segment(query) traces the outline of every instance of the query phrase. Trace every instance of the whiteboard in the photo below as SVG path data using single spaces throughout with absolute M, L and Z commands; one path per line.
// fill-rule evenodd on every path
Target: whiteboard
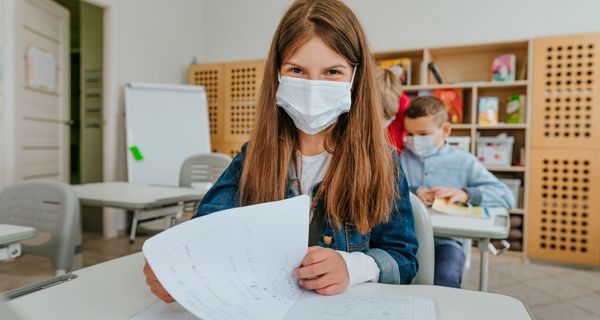
M 178 186 L 181 165 L 185 159 L 192 155 L 200 153 L 209 153 L 211 149 L 210 143 L 207 101 L 204 88 L 199 86 L 131 83 L 126 86 L 125 95 L 125 105 L 128 181 L 132 183 L 152 185 Z M 132 149 L 138 150 L 137 155 Z

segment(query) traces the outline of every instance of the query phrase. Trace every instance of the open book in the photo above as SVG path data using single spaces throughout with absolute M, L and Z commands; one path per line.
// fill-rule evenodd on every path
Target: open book
M 481 218 L 490 218 L 490 214 L 488 208 L 476 206 L 457 204 L 448 204 L 445 200 L 439 199 L 435 199 L 432 205 L 432 209 L 438 212 L 456 216 L 466 217 Z
M 142 247 L 144 255 L 163 286 L 178 303 L 166 304 L 159 301 L 137 314 L 133 319 L 192 319 L 196 316 L 202 319 L 350 319 L 387 319 L 435 319 L 435 309 L 433 301 L 419 298 L 377 293 L 378 284 L 363 284 L 351 288 L 341 295 L 326 297 L 302 289 L 293 275 L 293 271 L 302 261 L 307 251 L 310 199 L 304 195 L 292 199 L 226 210 L 180 224 L 147 240 Z

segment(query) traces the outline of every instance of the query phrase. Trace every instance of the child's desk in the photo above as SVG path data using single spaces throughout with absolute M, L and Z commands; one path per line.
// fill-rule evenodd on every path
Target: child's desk
M 124 182 L 103 182 L 78 185 L 74 185 L 73 189 L 78 197 L 81 205 L 100 207 L 110 207 L 128 210 L 134 212 L 134 219 L 132 225 L 130 236 L 130 242 L 134 241 L 138 222 L 153 218 L 174 216 L 182 210 L 184 202 L 200 201 L 208 190 L 204 189 L 183 188 L 163 186 L 143 185 Z
M 128 319 L 157 300 L 147 288 L 142 270 L 144 259 L 141 252 L 77 271 L 78 278 L 25 296 L 12 300 L 8 304 L 27 319 Z M 503 295 L 435 286 L 413 285 L 377 285 L 367 287 L 369 291 L 375 289 L 386 294 L 409 295 L 431 299 L 437 302 L 440 314 L 437 318 L 445 320 L 486 319 L 490 320 L 499 319 L 532 319 L 526 306 L 516 299 Z
M 0 224 L 0 260 L 15 258 L 19 256 L 21 252 L 20 241 L 30 239 L 36 237 L 38 233 L 36 229 L 32 227 L 20 226 L 16 225 L 4 224 Z
M 480 291 L 487 291 L 488 287 L 488 264 L 489 266 L 488 248 L 491 239 L 503 239 L 507 238 L 510 230 L 510 219 L 508 210 L 493 207 L 490 211 L 491 218 L 487 219 L 481 219 L 477 218 L 452 216 L 436 212 L 429 209 L 433 231 L 435 236 L 466 238 L 477 240 L 481 256 L 480 273 L 480 282 L 479 287 Z

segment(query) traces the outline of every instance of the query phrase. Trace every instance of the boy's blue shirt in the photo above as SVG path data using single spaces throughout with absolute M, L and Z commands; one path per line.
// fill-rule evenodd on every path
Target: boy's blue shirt
M 469 198 L 468 202 L 473 205 L 488 207 L 503 207 L 508 209 L 514 206 L 515 199 L 508 187 L 487 170 L 483 164 L 473 155 L 463 150 L 446 144 L 431 155 L 424 157 L 417 156 L 409 148 L 404 148 L 401 155 L 401 164 L 408 180 L 410 190 L 414 193 L 421 187 L 431 188 L 436 187 L 449 187 L 467 190 Z M 463 242 L 459 239 L 451 239 L 454 241 L 446 241 L 450 238 L 436 238 L 436 244 L 448 243 L 455 244 L 458 240 L 458 244 Z
M 359 251 L 371 256 L 380 268 L 379 283 L 410 284 L 418 269 L 417 255 L 418 243 L 415 232 L 412 208 L 409 195 L 408 185 L 397 156 L 398 166 L 398 175 L 397 180 L 399 196 L 395 201 L 389 221 L 375 226 L 368 234 L 360 234 L 353 225 L 346 223 L 339 229 L 334 228 L 325 218 L 319 242 L 321 247 L 350 252 Z M 242 171 L 246 145 L 244 145 L 240 153 L 234 158 L 229 166 L 204 197 L 194 218 L 215 212 L 239 206 L 239 184 Z M 299 195 L 299 182 L 294 170 L 289 169 L 285 198 L 290 198 Z M 324 214 L 324 209 L 322 203 L 318 203 L 313 210 L 320 210 L 319 214 Z M 323 240 L 325 236 L 334 238 L 330 244 L 326 244 Z M 319 183 L 312 187 L 313 196 L 318 191 Z

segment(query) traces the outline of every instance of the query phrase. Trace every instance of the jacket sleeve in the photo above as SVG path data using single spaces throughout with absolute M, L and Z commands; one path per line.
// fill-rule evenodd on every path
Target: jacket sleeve
M 468 186 L 466 189 L 469 196 L 469 202 L 474 205 L 489 207 L 497 207 L 512 208 L 515 204 L 514 196 L 505 184 L 500 181 L 491 173 L 485 168 L 483 164 L 473 157 L 468 160 L 472 163 L 468 166 Z
M 196 213 L 193 218 L 210 214 L 214 212 L 225 210 L 239 206 L 239 183 L 242 171 L 245 152 L 246 148 L 246 143 L 242 148 L 240 153 L 235 157 L 230 164 L 203 198 Z
M 402 168 L 398 162 L 398 176 L 397 180 L 399 196 L 395 201 L 390 219 L 387 223 L 381 224 L 372 229 L 370 240 L 370 249 L 364 252 L 373 258 L 380 269 L 379 282 L 383 283 L 400 284 L 410 284 L 417 272 L 418 268 L 418 263 L 416 255 L 418 248 L 418 241 L 416 237 L 412 208 L 409 193 L 408 184 Z

